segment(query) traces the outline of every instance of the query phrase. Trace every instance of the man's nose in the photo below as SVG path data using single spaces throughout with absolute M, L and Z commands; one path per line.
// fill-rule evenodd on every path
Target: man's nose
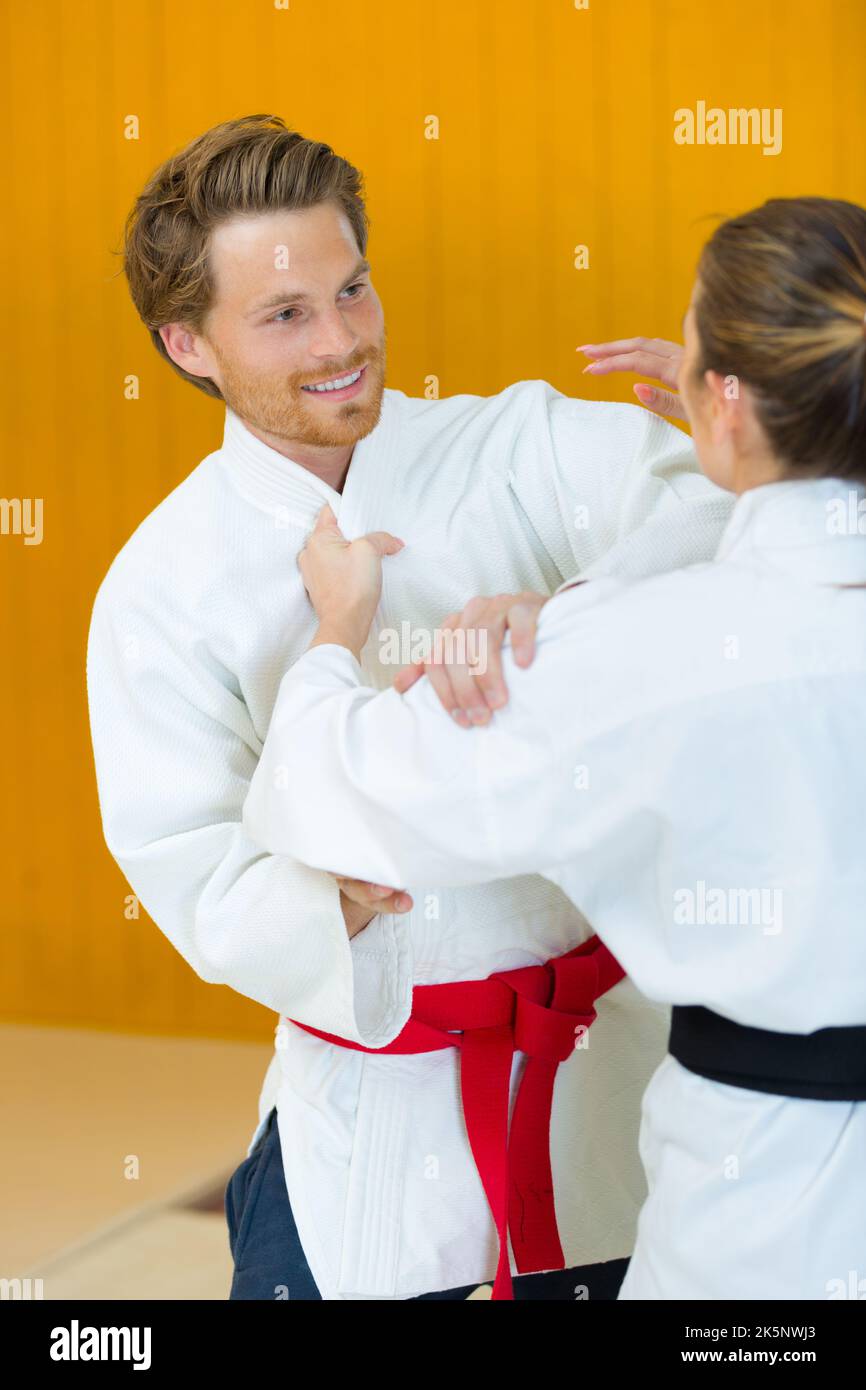
M 332 310 L 318 316 L 311 346 L 312 353 L 323 358 L 336 358 L 345 357 L 355 350 L 359 341 L 358 336 L 347 324 L 337 307 Z

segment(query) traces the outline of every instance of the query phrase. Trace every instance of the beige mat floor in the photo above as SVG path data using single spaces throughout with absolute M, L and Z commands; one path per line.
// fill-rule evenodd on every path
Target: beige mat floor
M 30 1289 L 45 1299 L 227 1300 L 233 1270 L 223 1209 L 224 1185 L 244 1156 L 258 1122 L 258 1097 L 273 1045 L 133 1036 L 83 1030 L 0 1025 L 0 1279 L 30 1281 Z M 492 1288 L 483 1284 L 469 1298 L 489 1300 Z
M 258 1121 L 257 1100 L 273 1046 L 197 1039 L 154 1038 L 94 1031 L 4 1025 L 0 1027 L 0 1278 L 42 1278 L 43 1297 L 226 1299 L 231 1279 L 231 1260 L 222 1203 L 225 1182 L 244 1156 Z

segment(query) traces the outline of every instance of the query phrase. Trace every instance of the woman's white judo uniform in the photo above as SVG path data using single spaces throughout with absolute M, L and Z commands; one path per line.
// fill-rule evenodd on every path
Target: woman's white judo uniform
M 542 612 L 536 661 L 524 672 L 505 662 L 511 700 L 486 728 L 463 731 L 444 713 L 426 680 L 404 697 L 362 688 L 357 661 L 341 646 L 316 647 L 286 673 L 243 814 L 246 833 L 273 852 L 286 852 L 311 865 L 407 887 L 429 880 L 457 886 L 537 871 L 565 890 L 650 999 L 705 1006 L 743 1025 L 790 1033 L 866 1023 L 866 856 L 863 851 L 866 745 L 866 512 L 866 488 L 828 479 L 767 484 L 739 497 L 714 561 L 634 583 L 608 577 L 563 591 Z M 836 1298 L 866 1293 L 866 1104 L 797 1099 L 711 1082 L 668 1056 L 655 1071 L 644 1098 L 640 1143 L 649 1189 L 622 1298 Z M 279 777 L 279 763 L 293 767 L 292 780 Z

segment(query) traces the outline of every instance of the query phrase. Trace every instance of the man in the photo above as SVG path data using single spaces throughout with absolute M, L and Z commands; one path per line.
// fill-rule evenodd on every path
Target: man
M 258 1128 L 226 1197 L 235 1266 L 232 1298 L 456 1298 L 502 1269 L 503 1231 L 495 1226 L 463 1118 L 457 1051 L 374 1055 L 399 1038 L 412 1010 L 413 989 L 540 965 L 591 939 L 592 929 L 556 887 L 531 875 L 459 892 L 428 885 L 415 898 L 336 880 L 252 843 L 241 826 L 245 798 L 279 704 L 281 678 L 307 649 L 316 627 L 296 559 L 326 501 L 349 538 L 376 531 L 391 554 L 379 611 L 361 661 L 367 682 L 382 689 L 395 678 L 394 637 L 410 630 L 407 664 L 445 616 L 477 593 L 551 592 L 574 575 L 651 572 L 711 556 L 729 511 L 729 499 L 700 479 L 684 436 L 645 411 L 566 399 L 543 381 L 519 383 L 496 396 L 421 400 L 385 388 L 385 322 L 366 259 L 367 227 L 358 172 L 326 146 L 292 132 L 276 117 L 248 117 L 211 129 L 155 172 L 129 217 L 125 266 L 135 304 L 159 351 L 184 378 L 226 404 L 224 440 L 145 520 L 116 557 L 95 599 L 88 650 L 88 690 L 101 809 L 107 845 L 150 915 L 203 979 L 228 985 L 278 1012 L 277 1047 L 260 1096 Z M 665 1050 L 668 1015 L 620 979 L 599 1000 L 591 1032 L 554 1078 L 548 1176 L 531 1160 L 520 1202 L 543 1209 L 546 1237 L 540 1248 L 513 1222 L 517 1297 L 616 1297 L 644 1192 L 636 1145 L 641 1091 Z M 508 1084 L 517 1096 L 527 1058 L 517 1050 Z M 399 823 L 399 769 L 394 769 L 394 813 Z

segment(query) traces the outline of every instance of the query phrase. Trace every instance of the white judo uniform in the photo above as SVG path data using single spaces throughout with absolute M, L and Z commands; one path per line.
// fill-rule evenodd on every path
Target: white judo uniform
M 293 666 L 281 684 L 266 746 L 245 804 L 244 825 L 253 840 L 308 864 L 408 887 L 434 880 L 457 888 L 538 872 L 572 899 L 644 994 L 661 1003 L 704 1006 L 741 1025 L 793 1034 L 866 1024 L 866 859 L 862 847 L 866 790 L 866 488 L 833 479 L 773 483 L 739 497 L 714 560 L 634 584 L 609 577 L 561 592 L 542 611 L 536 662 L 524 672 L 505 661 L 511 701 L 485 729 L 460 730 L 423 680 L 404 697 L 365 689 L 363 671 L 346 648 L 316 647 Z M 640 1216 L 636 1248 L 620 1297 L 628 1299 L 828 1299 L 866 1291 L 866 1101 L 792 1098 L 710 1080 L 667 1056 L 655 1070 L 644 1098 L 640 1145 L 650 1191 Z M 580 1190 L 591 1174 L 575 1166 L 570 1181 Z M 288 786 L 274 775 L 277 762 L 293 768 Z
M 381 527 L 402 536 L 407 548 L 388 562 L 381 606 L 363 657 L 362 680 L 383 690 L 395 677 L 394 642 L 422 637 L 475 594 L 532 589 L 550 593 L 574 574 L 651 574 L 712 556 L 731 509 L 730 499 L 700 476 L 690 443 L 678 430 L 639 408 L 569 400 L 542 381 L 519 383 L 496 396 L 426 401 L 388 389 L 376 429 L 356 446 L 342 495 L 255 438 L 228 409 L 223 442 L 142 523 L 117 556 L 95 597 L 88 648 L 88 695 L 100 804 L 107 845 L 146 910 L 202 979 L 230 986 L 280 1015 L 274 1058 L 263 1085 L 251 1148 L 276 1103 L 286 1186 L 305 1254 L 324 1299 L 400 1298 L 492 1279 L 498 1241 L 461 1116 L 457 1053 L 373 1056 L 336 1047 L 294 1026 L 290 1018 L 375 1049 L 394 1040 L 409 1016 L 413 985 L 475 979 L 563 954 L 591 935 L 591 928 L 560 887 L 531 872 L 492 885 L 443 888 L 434 874 L 414 878 L 415 909 L 407 916 L 382 916 L 349 942 L 334 879 L 282 850 L 268 853 L 241 825 L 244 804 L 271 727 L 283 678 L 306 650 L 317 626 L 295 559 L 325 500 L 350 538 Z M 600 1001 L 590 1048 L 558 1070 L 551 1126 L 552 1166 L 560 1237 L 567 1267 L 629 1255 L 645 1187 L 637 1151 L 640 1095 L 665 1049 L 669 1010 L 644 999 L 626 979 Z M 305 758 L 301 798 L 322 805 Z M 402 769 L 389 772 L 394 812 L 401 814 Z M 512 1086 L 518 1085 L 523 1057 L 515 1055 Z

